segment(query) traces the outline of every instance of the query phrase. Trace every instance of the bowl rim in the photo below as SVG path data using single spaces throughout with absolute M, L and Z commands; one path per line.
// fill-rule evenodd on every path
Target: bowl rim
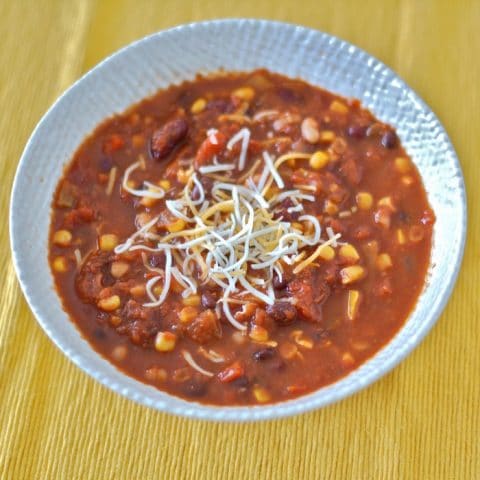
M 14 268 L 24 296 L 37 321 L 54 344 L 79 368 L 106 387 L 138 403 L 166 412 L 190 418 L 234 422 L 243 422 L 281 418 L 311 411 L 339 401 L 367 387 L 388 373 L 418 346 L 436 322 L 444 309 L 453 291 L 462 263 L 466 240 L 467 224 L 467 208 L 465 184 L 459 160 L 449 137 L 439 119 L 421 97 L 392 69 L 364 50 L 338 37 L 316 29 L 291 23 L 264 19 L 242 18 L 228 18 L 186 23 L 150 34 L 126 45 L 109 55 L 84 74 L 60 95 L 41 118 L 37 124 L 27 142 L 17 167 L 11 191 L 9 218 L 10 243 Z M 156 403 L 143 394 L 138 394 L 98 373 L 91 365 L 86 365 L 79 356 L 72 355 L 62 341 L 48 325 L 33 299 L 18 252 L 17 241 L 15 234 L 16 220 L 13 207 L 18 194 L 18 185 L 27 160 L 28 154 L 34 139 L 47 119 L 60 103 L 84 81 L 113 60 L 129 51 L 169 33 L 197 28 L 209 28 L 217 25 L 236 26 L 240 23 L 255 26 L 270 25 L 279 28 L 288 28 L 321 35 L 358 54 L 362 54 L 372 60 L 371 68 L 377 67 L 395 78 L 403 88 L 410 92 L 423 110 L 431 114 L 444 136 L 445 144 L 457 171 L 461 206 L 461 222 L 460 242 L 455 251 L 455 255 L 451 260 L 456 264 L 443 290 L 441 299 L 430 312 L 428 320 L 421 323 L 420 328 L 416 332 L 414 340 L 407 344 L 381 368 L 371 372 L 362 379 L 332 394 L 326 400 L 320 396 L 309 398 L 320 391 L 323 387 L 307 395 L 290 400 L 262 406 L 221 406 L 184 400 L 188 406 L 172 408 L 166 405 Z M 405 327 L 407 320 L 392 339 L 363 364 L 367 363 L 388 345 Z M 133 378 L 121 371 L 117 369 L 123 377 Z M 166 393 L 167 397 L 179 400 L 179 398 Z M 84 337 L 75 325 L 80 336 Z M 347 377 L 359 369 L 352 371 Z M 301 399 L 303 404 L 297 405 Z

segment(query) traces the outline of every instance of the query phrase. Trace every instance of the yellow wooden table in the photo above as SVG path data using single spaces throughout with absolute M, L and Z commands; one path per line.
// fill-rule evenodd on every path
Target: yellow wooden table
M 141 479 L 146 478 L 299 479 L 480 479 L 480 341 L 480 272 L 480 74 L 480 2 L 445 0 L 365 1 L 275 0 L 186 0 L 98 0 L 5 0 L 0 3 L 0 179 L 0 206 L 3 217 L 0 229 L 0 479 Z M 137 405 L 100 386 L 71 364 L 46 337 L 28 309 L 17 284 L 9 252 L 7 215 L 12 178 L 22 149 L 37 121 L 58 95 L 88 69 L 114 50 L 148 33 L 188 21 L 233 16 L 262 17 L 289 21 L 324 30 L 357 44 L 394 68 L 430 105 L 443 122 L 460 156 L 469 195 L 469 233 L 464 264 L 453 297 L 434 330 L 416 351 L 394 371 L 368 389 L 336 405 L 292 419 L 246 425 L 216 424 L 173 417 Z

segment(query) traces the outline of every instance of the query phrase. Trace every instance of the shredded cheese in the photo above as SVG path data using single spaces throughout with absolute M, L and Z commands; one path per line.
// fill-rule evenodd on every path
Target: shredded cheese
M 193 368 L 200 373 L 204 375 L 209 377 L 213 377 L 214 375 L 213 373 L 204 369 L 197 364 L 190 353 L 186 350 L 182 350 L 182 355 L 187 363 Z
M 230 151 L 240 141 L 240 151 L 236 163 L 221 164 L 216 157 L 212 165 L 202 166 L 193 174 L 177 198 L 165 200 L 165 206 L 173 216 L 186 222 L 183 230 L 161 235 L 156 227 L 159 217 L 155 217 L 136 231 L 113 251 L 118 254 L 140 249 L 146 269 L 156 274 L 146 282 L 146 291 L 149 301 L 144 306 L 153 308 L 163 304 L 169 292 L 173 278 L 181 288 L 181 294 L 184 298 L 197 292 L 203 283 L 210 281 L 223 288 L 223 295 L 217 303 L 215 311 L 218 316 L 222 315 L 238 330 L 246 332 L 247 326 L 233 315 L 230 305 L 245 304 L 248 298 L 272 306 L 276 299 L 272 282 L 275 275 L 282 281 L 284 273 L 283 264 L 294 265 L 293 271 L 296 275 L 316 260 L 327 245 L 336 246 L 340 236 L 328 227 L 324 238 L 321 224 L 316 216 L 304 213 L 298 218 L 303 228 L 295 227 L 281 216 L 282 201 L 290 199 L 294 205 L 288 207 L 287 212 L 305 212 L 304 202 L 312 202 L 316 199 L 309 185 L 295 185 L 293 189 L 287 187 L 280 170 L 281 164 L 291 159 L 309 159 L 311 154 L 291 152 L 274 159 L 266 150 L 237 181 L 226 177 L 214 181 L 208 197 L 198 175 L 207 175 L 213 179 L 216 172 L 244 171 L 251 134 L 249 128 L 242 128 L 228 140 L 226 148 Z M 128 177 L 138 168 L 144 168 L 143 158 L 126 168 L 121 187 L 134 196 L 162 198 L 166 192 L 144 179 L 142 189 L 133 189 Z M 165 268 L 155 268 L 148 265 L 146 252 L 162 252 L 165 256 Z M 214 375 L 199 366 L 187 352 L 185 359 L 193 368 L 207 376 Z M 211 129 L 206 133 L 212 143 L 218 142 L 216 129 Z M 255 174 L 263 163 L 261 174 Z M 275 187 L 265 196 L 275 182 Z

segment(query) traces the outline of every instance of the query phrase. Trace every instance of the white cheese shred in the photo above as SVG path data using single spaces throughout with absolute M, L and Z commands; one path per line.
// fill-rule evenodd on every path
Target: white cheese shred
M 182 355 L 187 363 L 193 368 L 200 373 L 205 376 L 209 377 L 213 377 L 214 373 L 204 369 L 197 364 L 190 353 L 186 350 L 182 350 Z
M 183 299 L 198 292 L 202 285 L 210 281 L 222 288 L 223 294 L 214 309 L 218 318 L 222 316 L 236 329 L 246 333 L 247 324 L 240 322 L 232 312 L 230 305 L 244 305 L 252 300 L 272 306 L 276 301 L 273 280 L 275 275 L 281 282 L 284 277 L 284 265 L 292 265 L 294 275 L 309 267 L 328 245 L 337 248 L 339 236 L 328 226 L 323 233 L 321 222 L 313 215 L 305 213 L 305 202 L 315 202 L 315 196 L 308 185 L 294 185 L 294 188 L 287 187 L 280 168 L 285 161 L 309 159 L 310 153 L 291 152 L 275 158 L 266 150 L 253 161 L 253 165 L 233 179 L 223 176 L 214 176 L 218 172 L 241 171 L 245 169 L 251 133 L 245 126 L 228 140 L 226 148 L 231 151 L 236 144 L 240 143 L 240 151 L 235 162 L 222 164 L 217 157 L 212 165 L 204 166 L 193 172 L 184 188 L 175 197 L 165 200 L 165 207 L 173 217 L 185 221 L 183 230 L 163 233 L 158 227 L 158 215 L 132 233 L 123 243 L 116 246 L 114 252 L 119 255 L 129 251 L 141 250 L 145 270 L 156 274 L 145 283 L 148 300 L 143 306 L 154 308 L 164 303 L 170 291 L 171 283 L 175 280 Z M 130 176 L 139 169 L 135 180 L 140 181 L 139 176 L 148 174 L 145 162 L 142 157 L 126 169 L 121 183 L 124 190 L 134 196 L 161 199 L 166 194 L 160 187 L 144 178 L 140 189 L 134 188 Z M 303 229 L 278 216 L 285 199 L 290 199 L 293 203 L 287 208 L 288 213 L 301 212 L 297 222 L 302 222 Z M 165 257 L 165 268 L 158 268 L 148 265 L 147 252 L 162 253 Z M 214 375 L 201 368 L 187 352 L 185 359 L 194 369 L 207 376 Z M 205 350 L 199 353 L 213 362 L 224 361 L 223 357 Z M 207 193 L 201 180 L 201 175 L 207 175 L 213 184 Z M 211 129 L 206 133 L 212 143 L 218 142 L 217 130 Z M 266 111 L 258 119 L 274 117 L 276 113 Z M 110 172 L 109 182 L 114 185 L 117 172 Z M 76 262 L 81 262 L 80 252 Z

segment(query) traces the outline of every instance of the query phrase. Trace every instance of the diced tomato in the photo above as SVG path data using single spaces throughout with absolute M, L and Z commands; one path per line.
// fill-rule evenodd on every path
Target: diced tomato
M 64 218 L 64 224 L 66 228 L 71 228 L 75 225 L 82 223 L 86 223 L 90 222 L 94 219 L 95 215 L 94 210 L 88 207 L 80 207 L 67 213 Z
M 216 154 L 217 155 L 224 150 L 227 142 L 227 138 L 224 134 L 220 132 L 216 132 L 216 133 L 209 135 L 203 142 L 200 146 L 195 157 L 194 166 L 197 170 L 200 166 L 208 164 L 213 158 Z
M 293 394 L 299 394 L 305 392 L 307 388 L 305 385 L 290 385 L 286 387 L 288 393 Z
M 125 143 L 125 141 L 121 135 L 117 134 L 113 134 L 104 142 L 103 146 L 103 150 L 105 154 L 110 154 L 124 147 Z
M 226 383 L 231 382 L 240 377 L 244 375 L 244 368 L 238 360 L 218 374 L 218 378 L 221 382 Z

